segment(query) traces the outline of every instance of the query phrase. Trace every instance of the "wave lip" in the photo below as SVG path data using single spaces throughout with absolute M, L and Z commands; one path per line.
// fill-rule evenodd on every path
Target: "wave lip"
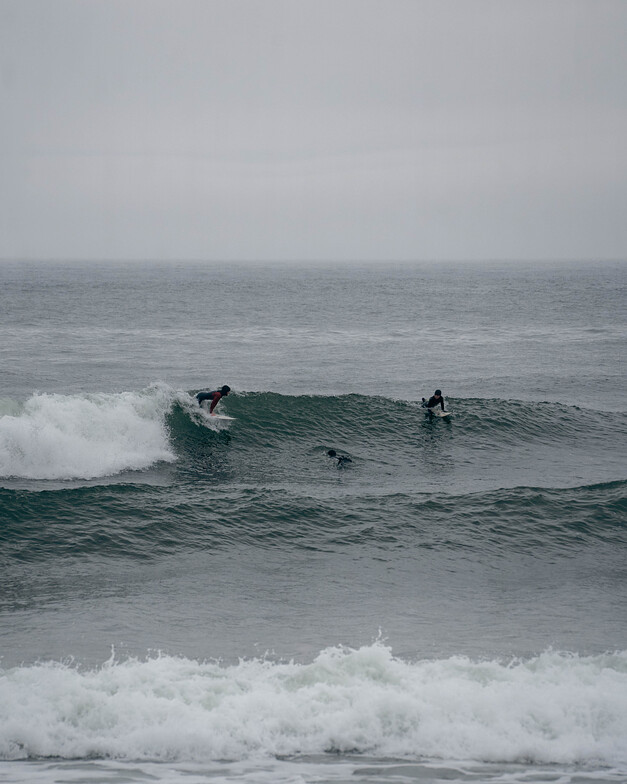
M 166 656 L 145 660 L 109 661 L 100 668 L 83 672 L 72 666 L 50 663 L 0 671 L 0 758 L 7 760 L 48 757 L 177 760 L 242 760 L 260 756 L 307 755 L 340 752 L 405 758 L 458 759 L 492 762 L 615 766 L 627 771 L 627 652 L 582 657 L 549 651 L 528 661 L 473 661 L 461 656 L 443 660 L 408 662 L 394 657 L 388 647 L 378 642 L 360 649 L 328 648 L 309 664 L 253 659 L 229 666 Z
M 158 461 L 174 461 L 175 457 L 170 446 L 164 417 L 172 404 L 173 392 L 163 386 L 153 386 L 139 393 L 61 395 L 57 394 L 35 394 L 17 411 L 0 416 L 0 477 L 47 480 L 90 479 L 111 475 L 127 470 L 141 470 Z

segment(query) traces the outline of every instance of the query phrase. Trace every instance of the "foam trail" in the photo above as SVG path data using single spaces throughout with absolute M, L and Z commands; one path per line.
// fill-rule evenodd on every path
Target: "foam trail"
M 372 754 L 401 758 L 462 759 L 489 762 L 610 765 L 627 771 L 627 652 L 584 657 L 548 652 L 528 661 L 474 661 L 461 657 L 431 661 L 407 662 L 394 657 L 386 645 L 375 643 L 357 650 L 338 648 L 324 649 L 310 665 L 249 659 L 230 666 L 165 656 L 146 660 L 110 661 L 100 668 L 84 671 L 65 665 L 49 663 L 0 671 L 0 759 L 21 759 L 37 757 L 84 758 L 104 757 L 126 760 L 242 760 L 261 756 L 321 754 L 329 751 Z
M 158 461 L 172 461 L 176 459 L 170 447 L 165 420 L 176 394 L 165 385 L 155 385 L 141 392 L 85 394 L 64 396 L 59 394 L 35 394 L 15 412 L 15 407 L 0 417 L 0 476 L 33 479 L 91 479 L 115 474 L 125 470 L 143 469 Z

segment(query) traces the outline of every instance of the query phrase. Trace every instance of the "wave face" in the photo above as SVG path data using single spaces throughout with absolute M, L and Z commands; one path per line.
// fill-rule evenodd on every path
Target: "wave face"
M 7 760 L 44 757 L 140 760 L 239 760 L 262 755 L 311 755 L 332 752 L 357 753 L 391 757 L 461 759 L 488 762 L 627 765 L 627 653 L 582 657 L 548 652 L 528 661 L 472 661 L 463 657 L 411 663 L 395 658 L 385 645 L 378 643 L 358 649 L 328 648 L 307 665 L 254 659 L 229 666 L 166 656 L 145 660 L 110 661 L 100 668 L 85 670 L 62 664 L 43 664 L 0 671 L 0 758 Z
M 327 550 L 356 545 L 389 549 L 409 547 L 437 550 L 460 548 L 497 554 L 517 549 L 527 552 L 566 552 L 587 541 L 610 547 L 623 544 L 627 493 L 622 456 L 627 427 L 625 415 L 612 415 L 554 404 L 526 404 L 515 401 L 450 400 L 455 419 L 432 421 L 416 403 L 353 395 L 341 397 L 294 397 L 263 393 L 233 395 L 221 405 L 236 421 L 218 424 L 199 409 L 191 395 L 157 384 L 139 393 L 69 396 L 37 395 L 0 419 L 0 463 L 5 480 L 0 495 L 5 524 L 1 533 L 5 557 L 29 560 L 80 553 L 150 558 L 182 548 L 224 547 L 233 544 Z M 353 460 L 341 467 L 325 454 L 332 447 Z
M 414 402 L 391 400 L 381 396 L 286 396 L 274 393 L 241 393 L 220 404 L 238 421 L 232 425 L 233 447 L 251 452 L 289 451 L 299 469 L 298 457 L 311 456 L 313 448 L 329 444 L 363 461 L 374 460 L 382 466 L 414 460 L 435 444 L 462 452 L 485 450 L 486 460 L 507 452 L 529 450 L 533 459 L 541 461 L 547 451 L 556 450 L 605 455 L 598 481 L 625 478 L 622 471 L 609 473 L 623 462 L 614 454 L 627 433 L 627 414 L 616 412 L 611 414 L 552 403 L 472 399 L 447 401 L 453 413 L 453 420 L 433 420 Z M 211 433 L 222 426 L 206 417 L 189 394 L 173 390 L 163 384 L 156 384 L 141 392 L 73 395 L 35 394 L 22 405 L 0 400 L 0 477 L 49 480 L 94 479 L 147 468 L 161 461 L 192 460 L 199 455 L 198 442 L 211 445 Z M 576 475 L 569 484 L 578 484 Z

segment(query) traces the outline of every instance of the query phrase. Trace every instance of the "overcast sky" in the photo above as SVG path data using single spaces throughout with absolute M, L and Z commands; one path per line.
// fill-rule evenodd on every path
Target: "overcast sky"
M 627 258 L 627 0 L 0 0 L 0 258 L 323 259 L 474 259 Z

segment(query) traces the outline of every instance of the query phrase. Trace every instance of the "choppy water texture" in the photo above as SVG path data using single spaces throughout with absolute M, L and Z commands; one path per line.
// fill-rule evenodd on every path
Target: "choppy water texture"
M 627 599 L 625 559 L 627 507 L 627 394 L 624 387 L 627 266 L 621 264 L 329 266 L 1 264 L 0 269 L 0 356 L 4 367 L 0 419 L 0 781 L 178 781 L 624 781 L 627 776 Z M 220 424 L 198 408 L 193 394 L 227 383 L 234 391 L 219 407 L 236 419 Z M 450 420 L 431 419 L 419 403 L 438 386 L 444 390 Z M 331 447 L 352 460 L 340 466 L 326 454 Z

